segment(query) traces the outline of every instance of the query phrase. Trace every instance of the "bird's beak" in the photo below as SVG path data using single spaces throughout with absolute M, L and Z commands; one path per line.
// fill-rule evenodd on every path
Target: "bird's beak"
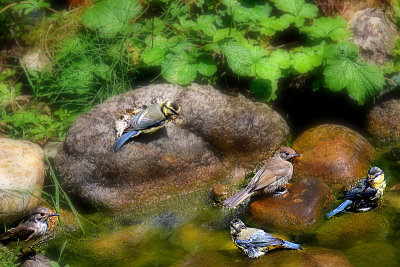
M 297 153 L 292 156 L 294 157 L 300 157 L 300 154 Z
M 49 214 L 49 217 L 56 216 L 60 216 L 60 214 L 56 213 L 52 213 L 54 214 Z

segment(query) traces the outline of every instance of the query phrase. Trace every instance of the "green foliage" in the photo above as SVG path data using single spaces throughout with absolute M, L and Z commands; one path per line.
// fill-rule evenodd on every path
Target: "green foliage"
M 131 22 L 140 14 L 142 10 L 141 6 L 137 0 L 105 0 L 91 7 L 82 17 L 82 21 L 83 25 L 92 30 L 96 30 L 102 38 L 103 37 L 110 38 L 115 36 L 117 33 L 124 34 L 128 34 L 133 29 L 130 26 Z
M 0 109 L 0 116 L 2 120 L 3 127 L 6 128 L 10 136 L 14 138 L 21 138 L 26 139 L 43 144 L 50 140 L 59 140 L 64 138 L 70 125 L 71 125 L 77 115 L 66 110 L 60 109 L 52 112 L 48 109 L 42 112 L 38 110 L 38 107 L 32 106 L 30 110 L 18 110 L 14 112 L 8 112 L 3 109 Z
M 13 7 L 13 9 L 18 10 L 24 9 L 24 14 L 27 15 L 33 11 L 50 6 L 50 4 L 45 1 L 47 0 L 30 0 L 28 1 L 22 1 Z
M 313 39 L 323 39 L 329 38 L 335 41 L 339 41 L 344 40 L 350 37 L 350 33 L 347 29 L 347 22 L 344 18 L 340 17 L 330 18 L 332 17 L 322 17 L 314 20 L 312 26 L 305 26 L 300 29 L 309 35 Z
M 382 89 L 385 82 L 385 79 L 382 72 L 377 66 L 370 64 L 359 58 L 357 53 L 358 49 L 356 45 L 349 43 L 345 43 L 339 46 L 335 46 L 331 48 L 332 51 L 327 52 L 329 56 L 326 61 L 326 67 L 324 71 L 324 80 L 328 87 L 333 91 L 339 91 L 345 88 L 347 89 L 349 95 L 356 100 L 359 104 L 363 104 L 365 100 L 377 94 Z
M 8 249 L 6 247 L 0 246 L 0 266 L 5 267 L 15 267 L 19 266 L 18 262 L 18 258 L 15 252 Z
M 195 1 L 191 5 L 181 1 L 164 0 L 156 2 L 148 1 L 142 5 L 136 0 L 104 0 L 97 3 L 83 14 L 82 21 L 84 28 L 78 34 L 62 43 L 62 47 L 56 54 L 55 70 L 50 74 L 30 75 L 35 96 L 74 109 L 86 109 L 113 95 L 129 90 L 134 82 L 144 78 L 145 73 L 152 74 L 155 79 L 162 78 L 171 83 L 186 85 L 197 80 L 219 81 L 224 77 L 235 81 L 243 77 L 250 78 L 250 88 L 261 100 L 270 101 L 277 97 L 278 84 L 281 79 L 301 74 L 316 73 L 324 73 L 325 84 L 332 92 L 346 88 L 349 95 L 361 104 L 381 90 L 381 79 L 374 79 L 369 83 L 360 78 L 366 71 L 372 71 L 374 76 L 383 76 L 380 70 L 362 61 L 356 53 L 346 59 L 339 50 L 329 48 L 338 46 L 350 36 L 346 21 L 340 17 L 317 17 L 318 10 L 317 6 L 304 0 L 291 0 L 285 1 L 271 0 L 269 4 L 262 1 L 229 0 L 215 1 Z M 279 33 L 289 29 L 298 31 L 306 41 L 289 48 L 272 46 L 271 42 Z M 341 70 L 333 64 L 344 62 L 347 69 L 362 67 L 346 74 L 346 80 L 356 79 L 359 83 L 342 81 L 338 86 L 330 76 Z

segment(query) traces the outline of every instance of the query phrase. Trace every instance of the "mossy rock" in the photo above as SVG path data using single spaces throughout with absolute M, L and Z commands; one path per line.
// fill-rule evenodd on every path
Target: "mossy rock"
M 339 245 L 350 245 L 359 242 L 359 240 L 374 240 L 386 237 L 388 234 L 389 228 L 389 224 L 386 218 L 375 212 L 369 212 L 365 213 L 357 213 L 341 214 L 328 221 L 317 230 L 317 239 L 322 246 L 332 247 L 336 247 Z
M 349 258 L 350 262 L 357 267 L 358 266 L 378 266 L 380 267 L 399 266 L 400 262 L 399 253 L 398 247 L 393 246 L 390 244 L 383 242 L 373 242 L 369 243 L 366 243 L 355 246 L 345 251 L 345 255 Z

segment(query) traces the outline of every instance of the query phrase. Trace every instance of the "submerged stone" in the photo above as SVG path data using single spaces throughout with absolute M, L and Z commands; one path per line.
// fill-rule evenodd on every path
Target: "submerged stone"
M 295 140 L 293 147 L 301 156 L 293 160 L 295 178 L 311 178 L 321 180 L 331 187 L 334 191 L 339 190 L 356 182 L 361 178 L 365 177 L 372 163 L 376 156 L 376 152 L 374 148 L 364 137 L 352 130 L 344 126 L 329 124 L 325 124 L 310 129 L 306 131 Z
M 308 267 L 334 267 L 338 266 L 343 267 L 347 267 L 352 266 L 348 259 L 344 255 L 343 253 L 337 251 L 324 248 L 306 248 L 302 251 L 286 250 L 278 250 L 272 251 L 268 253 L 262 257 L 251 262 L 248 266 L 252 266 L 256 267 L 261 266 L 285 266 Z
M 151 235 L 148 228 L 140 225 L 133 225 L 135 226 L 130 226 L 112 233 L 104 235 L 88 243 L 86 251 L 91 255 L 90 257 L 94 258 L 100 261 L 105 262 L 108 260 L 119 259 L 125 258 L 131 256 L 133 251 L 137 251 L 143 248 L 151 238 Z M 135 250 L 132 250 L 133 247 Z
M 379 242 L 373 242 L 360 244 L 353 247 L 344 252 L 346 256 L 347 256 L 351 263 L 357 266 L 399 266 L 400 260 L 398 247 L 395 247 L 387 243 L 377 241 Z
M 26 141 L 14 140 L 0 137 L 0 222 L 11 222 L 20 219 L 26 215 L 39 204 L 40 198 L 40 191 L 42 187 L 44 179 L 44 154 L 42 149 L 36 144 Z
M 321 182 L 310 179 L 302 179 L 302 180 L 294 182 L 288 190 L 289 192 L 287 196 L 283 198 L 277 198 L 271 195 L 260 195 L 252 198 L 248 208 L 248 212 L 252 220 L 255 224 L 270 228 L 271 227 L 275 229 L 283 229 L 293 231 L 303 231 L 308 229 L 316 223 L 317 219 L 321 217 L 325 206 L 332 197 L 332 192 L 328 186 Z
M 255 103 L 240 95 L 236 96 L 227 95 L 209 86 L 192 85 L 186 88 L 169 84 L 157 84 L 134 90 L 112 98 L 78 118 L 72 126 L 55 159 L 55 167 L 65 189 L 92 206 L 113 211 L 129 210 L 195 191 L 231 177 L 236 168 L 248 169 L 271 155 L 287 137 L 289 131 L 286 123 L 280 115 L 265 104 Z M 131 108 L 149 105 L 154 98 L 173 99 L 181 106 L 180 116 L 168 123 L 166 127 L 152 134 L 142 134 L 127 142 L 117 153 L 110 148 L 116 139 L 115 123 L 122 111 Z
M 376 213 L 376 212 L 371 211 L 364 213 L 356 213 L 340 214 L 325 222 L 317 231 L 317 238 L 320 244 L 327 247 L 337 247 L 339 243 L 342 247 L 354 245 L 361 240 L 370 240 L 383 239 L 388 235 L 389 229 L 389 222 L 385 217 Z

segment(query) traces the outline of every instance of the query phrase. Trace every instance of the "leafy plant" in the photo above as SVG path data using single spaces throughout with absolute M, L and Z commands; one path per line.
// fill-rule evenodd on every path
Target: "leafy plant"
M 331 48 L 332 51 L 327 52 L 328 56 L 326 63 L 326 67 L 324 71 L 324 77 L 326 85 L 333 91 L 339 91 L 346 88 L 349 95 L 356 100 L 359 104 L 363 104 L 367 99 L 379 93 L 385 83 L 385 79 L 382 72 L 377 66 L 368 63 L 358 57 L 358 47 L 351 43 L 345 43 Z
M 50 74 L 44 74 L 31 77 L 36 97 L 48 99 L 52 102 L 82 110 L 102 101 L 111 96 L 128 90 L 134 82 L 145 79 L 146 74 L 158 79 L 160 77 L 171 83 L 185 85 L 198 80 L 203 80 L 213 83 L 226 79 L 237 80 L 242 79 L 250 81 L 249 88 L 264 101 L 270 101 L 277 97 L 278 84 L 280 80 L 302 74 L 322 73 L 324 82 L 320 84 L 335 92 L 344 89 L 360 104 L 377 94 L 382 88 L 383 73 L 380 69 L 362 60 L 355 51 L 349 54 L 343 54 L 341 49 L 333 49 L 345 45 L 350 33 L 347 29 L 347 23 L 342 17 L 317 17 L 318 9 L 315 5 L 304 0 L 291 0 L 285 1 L 271 0 L 269 4 L 262 1 L 229 0 L 213 1 L 195 1 L 188 5 L 183 1 L 162 0 L 157 2 L 151 1 L 141 3 L 137 0 L 103 0 L 85 12 L 82 17 L 84 29 L 79 33 L 65 42 L 62 47 L 56 54 L 56 69 Z M 298 31 L 301 37 L 295 45 L 274 47 L 272 44 L 282 31 Z M 348 71 L 340 83 L 334 83 L 340 69 L 334 64 L 341 64 Z M 373 73 L 371 81 L 360 78 L 370 71 Z
M 30 140 L 44 145 L 48 140 L 59 140 L 65 137 L 67 130 L 74 120 L 77 115 L 66 110 L 61 109 L 51 112 L 50 109 L 45 109 L 44 113 L 41 113 L 37 108 L 33 107 L 35 109 L 27 110 L 18 110 L 10 113 L 3 109 L 0 109 L 0 113 L 3 125 L 8 131 L 10 136 L 14 138 L 21 138 Z

